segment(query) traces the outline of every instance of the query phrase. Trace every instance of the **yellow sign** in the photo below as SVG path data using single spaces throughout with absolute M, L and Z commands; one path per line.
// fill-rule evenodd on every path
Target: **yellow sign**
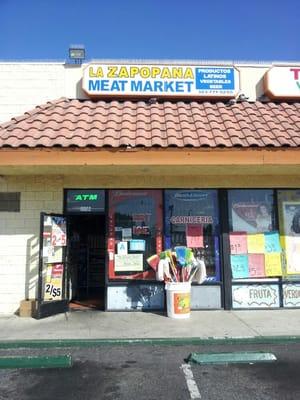
M 281 276 L 282 274 L 281 257 L 281 253 L 266 253 L 265 256 L 265 270 L 266 276 L 272 277 L 275 276 Z
M 265 252 L 265 239 L 264 234 L 248 234 L 247 237 L 247 241 L 248 253 L 257 254 L 261 254 Z
M 47 265 L 46 274 L 44 294 L 44 300 L 61 300 L 62 298 L 62 289 L 63 273 L 64 267 L 62 263 L 52 263 Z

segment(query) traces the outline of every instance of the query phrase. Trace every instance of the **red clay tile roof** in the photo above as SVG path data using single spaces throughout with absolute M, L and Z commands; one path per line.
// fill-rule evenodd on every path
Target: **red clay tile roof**
M 224 147 L 228 148 L 237 147 L 300 147 L 300 103 L 278 103 L 244 102 L 232 104 L 219 102 L 184 102 L 180 101 L 173 103 L 168 101 L 152 104 L 142 101 L 111 101 L 71 100 L 62 98 L 38 107 L 18 118 L 13 118 L 10 122 L 0 125 L 0 147 L 27 147 L 31 148 L 60 146 L 64 147 L 93 147 L 100 148 L 106 146 L 116 148 L 129 145 L 133 147 L 180 147 L 209 148 Z

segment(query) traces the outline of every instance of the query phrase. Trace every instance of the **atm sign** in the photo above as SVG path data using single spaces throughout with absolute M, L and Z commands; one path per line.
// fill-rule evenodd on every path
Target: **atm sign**
M 98 194 L 77 194 L 75 195 L 74 196 L 74 200 L 77 201 L 97 201 L 98 199 Z
M 105 191 L 96 189 L 91 190 L 87 189 L 79 189 L 75 190 L 67 190 L 66 203 L 66 213 L 97 213 L 105 211 Z

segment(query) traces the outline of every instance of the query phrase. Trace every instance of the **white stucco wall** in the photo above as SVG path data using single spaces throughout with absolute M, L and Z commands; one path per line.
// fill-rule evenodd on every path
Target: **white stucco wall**
M 81 66 L 75 65 L 65 64 L 61 62 L 0 62 L 0 123 L 8 121 L 12 118 L 20 115 L 34 108 L 51 100 L 55 100 L 61 97 L 85 99 L 87 97 L 81 88 L 81 80 L 86 63 Z M 262 79 L 264 74 L 270 66 L 257 64 L 258 65 L 235 64 L 236 68 L 240 71 L 240 90 L 250 101 L 254 101 L 259 98 L 263 93 Z
M 41 105 L 51 100 L 55 100 L 61 97 L 74 98 L 82 98 L 84 95 L 80 88 L 79 82 L 82 75 L 81 67 L 73 66 L 67 66 L 61 63 L 2 63 L 0 65 L 0 123 L 8 121 L 12 118 L 21 115 L 27 111 L 34 109 L 37 105 Z

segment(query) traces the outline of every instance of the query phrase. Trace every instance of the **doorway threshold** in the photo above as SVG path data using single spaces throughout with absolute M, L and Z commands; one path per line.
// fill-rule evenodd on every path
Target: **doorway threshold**
M 69 304 L 69 310 L 72 311 L 87 311 L 96 310 L 103 311 L 104 309 L 103 301 L 100 300 L 102 299 L 88 299 L 84 300 L 72 300 Z

